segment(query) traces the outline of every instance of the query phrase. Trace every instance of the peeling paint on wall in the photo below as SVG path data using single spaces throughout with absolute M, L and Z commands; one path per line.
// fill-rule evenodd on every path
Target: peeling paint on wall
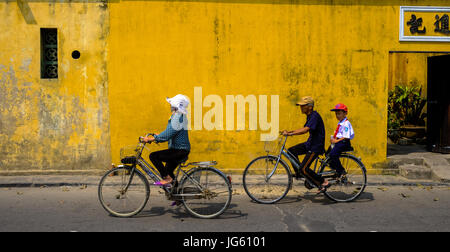
M 337 121 L 328 109 L 341 101 L 349 106 L 349 116 L 357 134 L 353 144 L 368 168 L 386 158 L 387 92 L 389 86 L 389 51 L 450 51 L 449 43 L 399 43 L 398 38 L 398 17 L 400 5 L 423 5 L 444 6 L 449 4 L 444 0 L 425 0 L 339 1 L 265 1 L 92 1 L 80 2 L 65 0 L 44 2 L 10 1 L 0 2 L 0 31 L 0 170 L 0 174 L 16 174 L 26 172 L 83 172 L 100 171 L 108 168 L 111 161 L 117 162 L 120 147 L 136 143 L 137 136 L 153 131 L 163 131 L 169 112 L 164 98 L 181 92 L 193 98 L 193 87 L 201 86 L 205 95 L 280 95 L 280 129 L 294 129 L 303 126 L 305 118 L 294 104 L 300 96 L 312 95 L 324 120 L 327 132 L 333 132 Z M 190 132 L 192 148 L 190 159 L 195 161 L 216 159 L 225 171 L 231 169 L 242 170 L 251 159 L 264 153 L 264 145 L 259 140 L 260 132 L 246 131 L 194 131 Z M 40 80 L 40 58 L 39 31 L 41 27 L 58 29 L 59 80 Z M 307 136 L 289 138 L 288 146 L 305 141 Z M 73 50 L 79 50 L 81 57 L 75 60 L 70 56 Z
M 0 30 L 4 31 L 0 36 L 1 53 L 0 60 L 0 175 L 47 173 L 100 173 L 110 166 L 109 108 L 107 93 L 106 48 L 109 29 L 109 11 L 106 3 L 76 3 L 75 2 L 30 2 L 25 4 L 0 3 L 2 7 L 6 4 L 8 8 L 0 8 L 0 12 L 5 22 L 0 23 Z M 58 28 L 58 49 L 59 79 L 40 79 L 40 30 L 42 28 Z M 71 58 L 71 52 L 75 49 L 82 51 L 82 56 L 78 61 Z M 30 22 L 31 18 L 36 22 Z
M 449 43 L 399 43 L 398 38 L 399 5 L 422 5 L 443 6 L 449 4 L 444 0 L 364 1 L 355 0 L 345 1 L 279 1 L 165 1 L 121 2 L 110 6 L 112 16 L 108 50 L 111 123 L 112 160 L 117 163 L 120 146 L 135 144 L 136 137 L 151 131 L 159 131 L 164 129 L 167 108 L 164 98 L 182 93 L 192 98 L 194 87 L 202 86 L 204 96 L 211 94 L 222 96 L 229 94 L 254 95 L 278 94 L 280 98 L 280 129 L 294 129 L 302 127 L 306 119 L 294 105 L 298 98 L 305 95 L 312 95 L 316 101 L 316 108 L 324 119 L 327 134 L 331 135 L 337 124 L 334 114 L 329 110 L 337 103 L 343 102 L 350 108 L 349 117 L 357 133 L 353 145 L 371 172 L 372 164 L 386 160 L 387 124 L 387 89 L 389 65 L 389 52 L 397 50 L 435 50 L 450 51 Z M 191 144 L 190 159 L 194 161 L 216 159 L 224 170 L 242 171 L 251 159 L 264 154 L 264 146 L 258 139 L 260 132 L 240 131 L 192 130 L 190 134 Z M 288 146 L 306 141 L 307 135 L 288 139 Z M 151 147 L 161 150 L 165 145 Z

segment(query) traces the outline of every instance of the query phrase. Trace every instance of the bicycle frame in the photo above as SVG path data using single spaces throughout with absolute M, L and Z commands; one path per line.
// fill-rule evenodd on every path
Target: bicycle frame
M 277 161 L 274 168 L 270 174 L 266 177 L 266 182 L 271 179 L 271 178 L 276 171 L 277 168 L 282 156 L 286 157 L 291 163 L 294 167 L 292 168 L 299 170 L 301 165 L 296 157 L 285 148 L 288 136 L 285 136 L 285 138 L 281 149 L 277 157 Z M 318 157 L 315 162 L 314 167 L 314 171 L 317 172 L 317 162 L 319 161 L 322 163 L 326 161 L 326 159 L 321 159 L 323 158 Z M 326 173 L 322 173 L 321 175 L 334 174 L 334 172 L 328 172 Z
M 314 168 L 309 168 L 323 179 L 322 183 L 329 182 L 327 187 L 322 186 L 319 181 L 314 181 L 305 172 L 311 172 L 303 169 L 302 164 L 294 153 L 293 153 L 286 147 L 287 139 L 287 135 L 284 139 L 278 138 L 276 143 L 278 147 L 282 144 L 278 152 L 274 154 L 270 154 L 273 146 L 265 144 L 265 148 L 267 155 L 257 157 L 250 162 L 244 171 L 243 178 L 243 185 L 246 192 L 253 200 L 259 203 L 269 204 L 277 202 L 287 195 L 289 191 L 293 186 L 292 168 L 296 173 L 296 179 L 300 178 L 305 181 L 304 186 L 310 190 L 316 187 L 320 189 L 318 193 L 323 193 L 330 199 L 336 202 L 347 202 L 356 199 L 363 191 L 367 183 L 367 179 L 366 170 L 360 159 L 349 153 L 354 150 L 350 147 L 348 151 L 340 153 L 339 158 L 345 169 L 343 173 L 339 173 L 332 167 L 331 158 L 328 154 L 317 155 L 308 151 L 307 155 L 314 155 L 315 159 Z M 252 187 L 247 187 L 247 176 L 252 178 L 252 182 L 256 181 L 258 186 Z M 266 190 L 268 186 L 276 186 L 278 190 Z M 333 185 L 332 190 L 323 190 Z M 257 163 L 261 160 L 266 163 Z M 287 160 L 292 164 L 289 165 Z
M 274 174 L 275 173 L 282 156 L 285 156 L 291 163 L 292 164 L 297 166 L 295 167 L 294 168 L 294 169 L 299 167 L 298 161 L 294 160 L 297 158 L 292 157 L 288 150 L 285 149 L 286 141 L 287 141 L 287 137 L 286 135 L 281 149 L 280 152 L 277 157 L 277 161 L 274 168 L 270 174 L 266 177 L 266 182 L 268 182 Z
M 137 150 L 136 157 L 136 162 L 133 166 L 133 168 L 131 171 L 130 180 L 124 190 L 126 191 L 131 183 L 134 174 L 136 168 L 141 174 L 146 174 L 155 182 L 159 181 L 162 179 L 159 173 L 159 171 L 150 164 L 141 156 L 144 149 L 149 149 L 145 147 L 146 143 L 140 142 L 136 149 Z M 174 179 L 176 181 L 178 181 L 178 177 L 181 171 L 185 177 L 191 181 L 203 193 L 204 191 L 203 187 L 196 180 L 191 178 L 188 174 L 188 172 L 185 172 L 182 168 L 190 166 L 190 164 L 185 165 L 179 164 L 177 167 L 177 172 Z M 162 187 L 165 192 L 172 196 L 202 196 L 203 194 L 174 194 L 173 192 L 175 187 Z

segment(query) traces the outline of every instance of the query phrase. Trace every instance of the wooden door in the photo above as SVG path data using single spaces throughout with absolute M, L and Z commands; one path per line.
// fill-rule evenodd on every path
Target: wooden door
M 446 153 L 450 153 L 450 75 L 450 55 L 446 55 L 442 56 L 428 57 L 428 78 L 427 90 L 428 88 L 427 97 L 427 134 L 428 142 L 427 147 L 429 151 Z

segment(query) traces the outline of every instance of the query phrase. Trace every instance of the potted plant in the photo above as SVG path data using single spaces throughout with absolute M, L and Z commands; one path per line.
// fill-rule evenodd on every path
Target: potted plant
M 389 91 L 388 102 L 388 137 L 390 137 L 393 142 L 397 142 L 402 137 L 402 133 L 410 131 L 416 134 L 424 129 L 426 113 L 422 112 L 427 100 L 422 97 L 422 87 L 414 86 L 409 87 L 407 86 L 397 85 L 393 90 Z

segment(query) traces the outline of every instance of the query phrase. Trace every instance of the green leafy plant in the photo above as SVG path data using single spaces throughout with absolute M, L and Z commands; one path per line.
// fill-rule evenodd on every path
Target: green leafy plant
M 425 121 L 426 113 L 422 112 L 424 107 L 426 103 L 426 98 L 422 97 L 422 88 L 418 86 L 412 86 L 412 87 L 397 85 L 393 90 L 389 91 L 388 102 L 388 134 L 395 142 L 399 136 L 397 130 L 401 127 L 407 125 L 412 125 L 421 126 L 425 125 Z

